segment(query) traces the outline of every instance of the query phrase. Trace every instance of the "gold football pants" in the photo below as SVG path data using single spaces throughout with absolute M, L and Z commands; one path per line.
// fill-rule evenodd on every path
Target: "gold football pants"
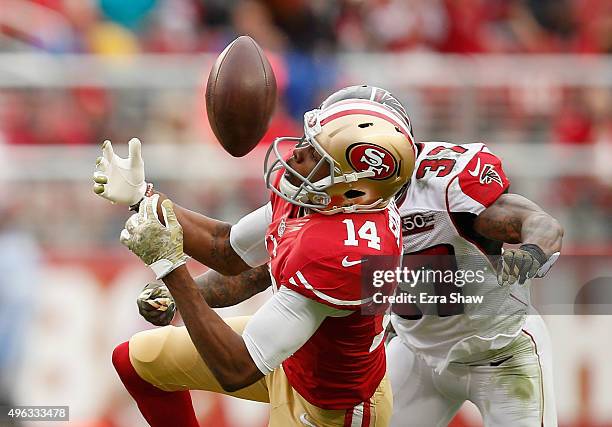
M 140 377 L 163 391 L 202 390 L 211 391 L 249 400 L 270 403 L 270 427 L 302 426 L 333 427 L 339 426 L 380 427 L 388 425 L 392 411 L 392 396 L 389 382 L 384 378 L 368 402 L 364 402 L 349 410 L 326 410 L 315 406 L 306 401 L 289 383 L 282 366 L 250 386 L 234 392 L 224 391 L 196 350 L 185 327 L 168 326 L 138 333 L 131 338 L 129 343 L 130 361 Z M 228 325 L 237 333 L 241 334 L 250 318 L 245 316 L 225 319 Z

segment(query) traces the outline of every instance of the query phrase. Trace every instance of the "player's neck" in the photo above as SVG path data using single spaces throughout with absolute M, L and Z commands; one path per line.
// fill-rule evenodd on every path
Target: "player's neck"
M 302 217 L 310 214 L 313 212 L 308 208 L 304 207 L 300 207 L 298 210 L 297 217 Z

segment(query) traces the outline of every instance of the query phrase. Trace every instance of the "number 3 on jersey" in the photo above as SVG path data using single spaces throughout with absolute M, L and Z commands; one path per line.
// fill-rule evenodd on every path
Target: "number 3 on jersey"
M 357 232 L 359 238 L 367 241 L 368 247 L 378 250 L 381 250 L 380 242 L 381 240 L 377 233 L 376 224 L 372 221 L 365 221 L 365 223 L 361 226 Z M 343 241 L 346 246 L 359 246 L 359 242 L 356 237 L 355 226 L 352 219 L 346 219 L 342 221 L 346 226 L 347 230 L 347 239 Z

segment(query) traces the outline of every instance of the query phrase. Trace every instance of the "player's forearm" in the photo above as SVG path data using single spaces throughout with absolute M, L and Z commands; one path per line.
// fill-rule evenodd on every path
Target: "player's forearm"
M 230 224 L 215 220 L 183 208 L 177 207 L 175 210 L 178 219 L 183 228 L 184 236 L 184 252 L 201 263 L 225 275 L 235 275 L 252 268 L 244 262 L 231 246 L 229 237 L 231 228 Z
M 526 244 L 534 244 L 540 247 L 548 257 L 561 250 L 563 234 L 563 229 L 559 222 L 551 216 L 543 212 L 540 213 L 535 213 L 530 215 L 523 221 L 521 231 L 521 243 Z
M 235 275 L 252 268 L 244 262 L 231 246 L 229 237 L 231 228 L 231 224 L 207 217 L 174 204 L 174 211 L 183 229 L 184 240 L 183 245 L 185 253 L 201 263 L 225 275 Z M 158 216 L 161 222 L 164 222 L 160 203 L 167 198 L 164 194 L 158 193 L 160 197 L 158 205 Z
M 267 265 L 264 265 L 244 272 L 236 276 L 225 276 L 213 270 L 210 270 L 203 274 L 195 278 L 195 282 L 200 292 L 200 295 L 205 299 L 209 306 L 215 308 L 232 306 L 248 299 L 254 295 L 268 288 L 271 284 L 270 276 Z
M 241 336 L 234 332 L 207 304 L 200 294 L 197 286 L 185 266 L 181 266 L 167 275 L 163 280 L 170 290 L 181 313 L 185 325 L 198 352 L 224 390 L 229 391 L 235 391 L 245 387 L 259 380 L 263 375 L 253 361 Z
M 556 252 L 560 251 L 563 234 L 563 229 L 557 220 L 542 210 L 539 206 L 522 196 L 515 194 L 504 194 L 474 220 L 474 230 L 483 236 L 491 239 L 509 243 L 528 243 L 537 245 L 549 256 Z

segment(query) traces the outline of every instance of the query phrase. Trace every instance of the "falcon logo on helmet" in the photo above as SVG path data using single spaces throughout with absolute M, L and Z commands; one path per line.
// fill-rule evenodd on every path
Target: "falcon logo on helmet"
M 372 171 L 374 174 L 371 179 L 379 180 L 388 178 L 396 173 L 397 166 L 397 162 L 392 154 L 384 148 L 370 143 L 357 143 L 350 146 L 347 151 L 347 159 L 356 172 L 367 171 Z
M 406 111 L 402 104 L 389 92 L 383 89 L 379 88 L 374 88 L 374 96 L 373 100 L 387 106 L 398 113 L 407 123 L 410 127 L 410 120 Z

